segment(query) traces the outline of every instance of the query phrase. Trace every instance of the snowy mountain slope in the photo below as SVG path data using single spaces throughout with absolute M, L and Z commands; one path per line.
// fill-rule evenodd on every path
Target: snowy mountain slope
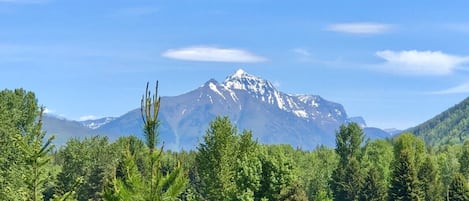
M 91 120 L 80 121 L 80 123 L 84 126 L 94 130 L 97 129 L 102 126 L 114 120 L 116 118 L 112 117 L 107 117 L 103 118 Z

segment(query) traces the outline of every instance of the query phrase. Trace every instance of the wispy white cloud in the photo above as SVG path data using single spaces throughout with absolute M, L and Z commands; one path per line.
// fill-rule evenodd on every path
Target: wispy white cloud
M 461 84 L 457 86 L 456 86 L 446 89 L 438 91 L 433 92 L 430 94 L 454 94 L 469 93 L 469 82 Z
M 254 54 L 245 50 L 239 49 L 224 48 L 205 46 L 195 46 L 193 47 L 188 47 L 176 49 L 170 49 L 162 53 L 162 56 L 168 58 L 180 60 L 196 61 L 219 62 L 245 62 L 250 63 L 263 62 L 268 60 L 263 57 Z
M 311 52 L 306 49 L 302 48 L 296 48 L 292 50 L 293 52 L 301 56 L 307 57 L 311 56 Z
M 314 62 L 314 60 L 312 56 L 312 53 L 308 50 L 304 48 L 295 48 L 290 51 L 292 52 L 296 55 L 297 59 L 301 62 Z
M 469 62 L 469 57 L 465 57 L 447 54 L 443 52 L 439 51 L 423 51 L 411 50 L 397 51 L 385 50 L 376 52 L 376 56 L 381 58 L 386 61 L 378 66 L 382 70 L 401 74 L 422 75 L 446 75 L 450 74 L 467 62 Z
M 94 120 L 99 118 L 94 115 L 84 115 L 86 116 L 81 116 L 79 119 L 79 121 Z
M 362 22 L 359 22 L 355 23 L 344 23 L 332 24 L 326 27 L 326 30 L 345 33 L 354 34 L 378 34 L 385 33 L 391 31 L 394 27 L 393 25 L 380 23 Z
M 445 28 L 451 31 L 463 32 L 464 33 L 469 33 L 469 23 L 451 23 L 443 25 L 444 27 Z

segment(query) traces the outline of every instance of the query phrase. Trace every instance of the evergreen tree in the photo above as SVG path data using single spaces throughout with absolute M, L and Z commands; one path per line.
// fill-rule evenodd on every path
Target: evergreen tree
M 449 188 L 448 199 L 450 201 L 468 201 L 469 199 L 469 189 L 468 182 L 462 174 L 458 173 L 454 176 Z
M 296 184 L 292 184 L 286 188 L 281 191 L 278 201 L 308 201 L 308 198 L 304 190 L 299 184 L 295 183 Z
M 389 189 L 388 197 L 390 201 L 414 201 L 420 200 L 419 196 L 418 185 L 417 177 L 415 167 L 413 166 L 411 153 L 407 150 L 401 150 L 399 155 L 393 163 L 393 168 L 391 180 L 391 185 Z
M 339 157 L 339 164 L 332 174 L 331 187 L 334 194 L 334 200 L 347 201 L 351 201 L 358 200 L 359 192 L 363 183 L 363 175 L 361 171 L 360 161 L 361 159 L 361 146 L 364 134 L 360 127 L 356 123 L 352 123 L 346 126 L 342 125 L 339 131 L 336 135 L 336 152 Z
M 263 146 L 262 155 L 261 153 L 260 159 L 262 166 L 261 178 L 259 191 L 255 193 L 255 200 L 264 200 L 275 201 L 280 199 L 282 195 L 282 191 L 289 191 L 286 189 L 294 187 L 296 178 L 294 172 L 294 163 L 291 157 L 287 157 L 285 153 L 286 153 L 285 146 L 281 145 L 272 145 L 268 146 Z
M 38 114 L 38 106 L 34 93 L 26 91 L 22 89 L 17 89 L 13 90 L 4 90 L 0 91 L 0 145 L 1 149 L 0 154 L 0 198 L 7 200 L 24 200 L 27 196 L 27 188 L 25 182 L 29 178 L 25 178 L 26 164 L 26 155 L 24 148 L 24 137 L 28 132 L 33 130 L 35 121 Z
M 357 123 L 351 123 L 347 125 L 342 125 L 339 130 L 336 134 L 336 152 L 339 157 L 339 163 L 346 164 L 350 158 L 360 159 L 361 153 L 361 145 L 364 139 L 364 135 L 363 131 Z
M 463 146 L 462 149 L 459 159 L 460 167 L 460 172 L 467 178 L 465 179 L 469 179 L 469 140 L 468 140 L 466 141 L 465 141 Z
M 338 160 L 336 152 L 332 149 L 323 145 L 324 146 L 320 146 L 310 153 L 306 152 L 306 157 L 303 164 L 298 168 L 302 171 L 299 172 L 299 179 L 304 179 L 304 184 L 307 190 L 307 194 L 310 200 L 331 201 L 333 197 L 329 182 L 331 179 L 332 172 L 334 171 L 337 166 Z
M 365 178 L 363 187 L 360 193 L 360 201 L 382 201 L 386 200 L 386 195 L 387 197 L 386 189 L 387 191 L 383 178 L 382 180 L 383 175 L 374 167 L 371 167 L 368 172 L 367 176 Z
M 156 201 L 169 200 L 175 200 L 185 189 L 187 182 L 187 178 L 180 164 L 177 165 L 173 170 L 164 173 L 162 169 L 162 162 L 163 146 L 159 149 L 155 149 L 158 142 L 158 130 L 159 123 L 158 116 L 161 98 L 158 95 L 158 81 L 156 87 L 155 94 L 151 94 L 148 88 L 149 84 L 147 82 L 146 90 L 141 100 L 141 112 L 144 128 L 145 143 L 148 151 L 146 154 L 146 160 L 148 163 L 145 168 L 149 171 L 139 170 L 136 162 L 138 158 L 133 154 L 131 154 L 130 145 L 125 149 L 124 153 L 122 172 L 123 177 L 118 179 L 115 175 L 113 182 L 113 186 L 105 190 L 105 200 L 112 200 Z
M 21 146 L 25 154 L 25 170 L 27 194 L 27 199 L 33 201 L 43 200 L 43 193 L 45 190 L 45 184 L 48 178 L 47 177 L 49 174 L 50 168 L 49 164 L 50 160 L 50 156 L 49 155 L 53 147 L 52 143 L 53 137 L 51 137 L 44 141 L 45 136 L 45 132 L 42 131 L 42 116 L 44 109 L 43 106 L 40 111 L 38 121 L 34 127 L 24 135 L 24 140 L 22 141 Z
M 104 136 L 93 136 L 82 140 L 76 139 L 72 139 L 68 140 L 66 145 L 61 148 L 57 154 L 56 161 L 62 167 L 57 177 L 58 181 L 53 193 L 61 195 L 70 192 L 75 191 L 78 200 L 102 200 L 103 194 L 103 190 L 112 178 L 112 174 L 117 162 L 116 160 L 118 153 L 109 143 L 108 138 Z
M 53 137 L 46 138 L 46 133 L 42 131 L 42 117 L 44 110 L 43 106 L 39 109 L 37 101 L 33 92 L 28 92 L 22 89 L 17 89 L 13 90 L 6 90 L 0 91 L 0 146 L 2 150 L 0 153 L 0 199 L 5 200 L 43 200 L 53 197 L 57 199 L 65 200 L 67 196 L 60 196 L 49 191 L 55 182 L 56 171 L 56 167 L 51 164 L 51 151 L 53 147 L 52 143 Z M 69 197 L 74 192 L 65 192 Z M 43 196 L 47 193 L 47 197 Z
M 200 179 L 200 188 L 204 198 L 208 200 L 228 200 L 231 193 L 229 192 L 234 192 L 235 186 L 233 182 L 235 175 L 233 161 L 236 161 L 235 152 L 236 136 L 236 128 L 231 123 L 228 117 L 218 117 L 213 121 L 211 122 L 209 127 L 204 136 L 204 142 L 198 146 L 198 152 L 196 156 L 196 169 Z
M 459 164 L 457 155 L 460 151 L 455 149 L 455 146 L 446 145 L 442 147 L 441 146 L 439 153 L 437 154 L 437 158 L 438 170 L 441 181 L 443 185 L 443 197 L 446 198 L 448 197 L 449 187 L 450 186 L 454 176 L 454 173 L 458 172 L 460 168 L 460 164 Z
M 261 163 L 258 157 L 259 153 L 259 147 L 256 141 L 252 140 L 252 131 L 244 131 L 239 137 L 238 142 L 236 150 L 236 164 L 235 175 L 236 191 L 232 197 L 239 197 L 240 195 L 244 195 L 254 200 L 254 193 L 259 190 L 260 184 L 260 177 L 262 169 Z
M 442 188 L 440 178 L 435 164 L 430 156 L 427 156 L 420 169 L 418 173 L 418 177 L 420 189 L 421 189 L 422 193 L 423 200 L 428 201 L 438 201 L 443 200 L 442 196 Z
M 369 141 L 365 144 L 363 156 L 361 163 L 363 169 L 374 169 L 380 173 L 380 183 L 383 183 L 386 189 L 389 184 L 391 172 L 391 163 L 394 157 L 393 148 L 390 142 L 383 139 L 378 139 Z

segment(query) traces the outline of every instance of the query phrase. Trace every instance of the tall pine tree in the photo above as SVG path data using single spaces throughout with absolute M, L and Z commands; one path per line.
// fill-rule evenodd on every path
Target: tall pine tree
M 416 170 L 412 162 L 412 156 L 409 150 L 401 150 L 398 156 L 393 163 L 393 168 L 391 180 L 391 185 L 389 189 L 388 195 L 389 201 L 416 201 L 420 200 L 419 197 L 418 185 L 417 176 Z
M 387 193 L 386 190 L 386 186 L 383 179 L 383 175 L 379 172 L 377 168 L 373 167 L 371 167 L 368 171 L 368 173 L 364 180 L 363 188 L 362 189 L 360 193 L 360 201 L 382 201 L 386 200 Z
M 468 201 L 469 199 L 469 188 L 467 179 L 462 175 L 462 174 L 459 173 L 455 174 L 449 188 L 448 199 L 450 201 Z
M 50 161 L 50 157 L 49 155 L 53 147 L 52 143 L 53 137 L 45 139 L 45 132 L 42 131 L 42 116 L 44 111 L 44 107 L 41 107 L 38 119 L 39 119 L 35 126 L 31 130 L 25 134 L 21 146 L 25 154 L 26 170 L 26 178 L 25 182 L 27 186 L 27 194 L 28 200 L 34 201 L 43 200 L 43 191 L 45 191 L 45 184 L 47 181 L 50 169 L 49 163 Z
M 168 172 L 163 172 L 161 162 L 163 151 L 163 145 L 159 149 L 155 148 L 158 143 L 158 131 L 159 121 L 158 116 L 161 98 L 158 95 L 158 83 L 156 81 L 155 94 L 151 94 L 148 82 L 144 94 L 141 100 L 141 114 L 144 125 L 144 131 L 145 143 L 147 148 L 146 161 L 149 161 L 144 170 L 138 170 L 135 155 L 131 153 L 129 145 L 124 153 L 122 173 L 123 178 L 114 178 L 113 185 L 110 189 L 106 189 L 105 196 L 106 200 L 116 200 L 153 201 L 172 200 L 176 199 L 185 189 L 187 182 L 187 176 L 179 163 L 175 168 Z
M 200 191 L 203 197 L 208 200 L 228 200 L 235 188 L 233 181 L 235 177 L 234 167 L 234 161 L 236 161 L 235 152 L 236 136 L 237 130 L 231 123 L 228 117 L 218 117 L 213 121 L 211 122 L 209 127 L 204 136 L 204 142 L 199 145 L 196 157 L 196 169 L 200 179 Z
M 364 135 L 362 130 L 355 122 L 348 125 L 342 125 L 336 135 L 336 148 L 335 150 L 339 157 L 339 164 L 332 174 L 331 186 L 334 196 L 334 200 L 343 201 L 353 201 L 359 199 L 360 190 L 363 183 L 363 175 L 360 168 L 361 154 L 361 145 L 363 142 Z
M 436 166 L 431 157 L 432 156 L 427 156 L 425 160 L 421 166 L 418 172 L 418 176 L 419 184 L 422 196 L 424 201 L 438 201 L 443 199 L 441 195 L 442 190 L 442 186 L 439 174 Z

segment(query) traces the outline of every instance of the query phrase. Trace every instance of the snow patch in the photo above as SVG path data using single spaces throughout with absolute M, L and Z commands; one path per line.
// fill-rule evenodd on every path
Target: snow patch
M 303 118 L 307 118 L 308 116 L 307 112 L 303 110 L 294 110 L 293 113 L 297 116 Z
M 212 83 L 209 83 L 209 88 L 213 91 L 218 94 L 226 100 L 226 99 L 222 93 L 218 90 L 216 85 Z
M 275 99 L 276 97 L 278 107 L 281 109 L 286 110 L 285 104 L 282 98 L 281 97 L 279 92 L 277 91 L 275 91 L 274 93 Z
M 107 117 L 103 119 L 93 120 L 89 120 L 83 121 L 81 122 L 83 126 L 87 127 L 94 130 L 97 129 L 114 120 L 116 118 L 111 117 Z
M 209 98 L 210 101 L 212 105 L 213 104 L 213 100 L 211 96 L 209 95 L 206 96 Z

